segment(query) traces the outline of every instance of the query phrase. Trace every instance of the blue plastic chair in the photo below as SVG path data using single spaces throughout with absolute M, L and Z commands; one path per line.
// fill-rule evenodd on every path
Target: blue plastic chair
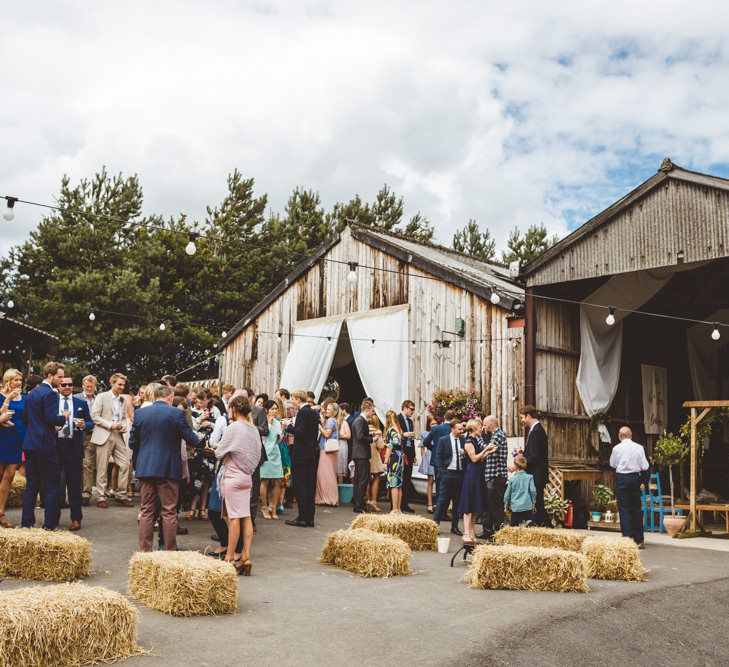
M 649 482 L 646 490 L 645 485 L 641 492 L 641 504 L 643 512 L 644 527 L 644 531 L 656 532 L 656 514 L 658 515 L 657 520 L 658 533 L 662 533 L 666 532 L 663 524 L 663 517 L 667 515 L 671 515 L 670 507 L 666 508 L 663 503 L 663 498 L 661 488 L 660 477 L 658 473 L 652 473 L 649 478 Z M 677 515 L 684 516 L 684 510 L 676 510 Z

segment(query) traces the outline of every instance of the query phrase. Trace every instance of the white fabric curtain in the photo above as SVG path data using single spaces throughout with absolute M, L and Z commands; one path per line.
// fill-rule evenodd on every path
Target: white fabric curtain
M 408 306 L 398 306 L 391 308 L 385 308 L 347 316 L 347 327 L 356 365 L 366 394 L 375 400 L 377 416 L 384 422 L 386 412 L 391 409 L 399 412 L 402 401 L 407 398 L 408 382 Z
M 711 328 L 704 324 L 697 324 L 687 330 L 687 343 L 689 367 L 693 392 L 693 400 L 715 400 L 723 397 L 715 396 L 717 375 L 719 370 L 716 354 L 718 350 L 729 342 L 725 334 L 716 342 L 710 336 Z M 706 319 L 713 322 L 729 324 L 729 309 L 722 309 L 712 313 Z
M 586 411 L 591 416 L 608 410 L 614 398 L 619 382 L 622 351 L 623 331 L 622 320 L 629 314 L 619 310 L 614 313 L 615 323 L 611 326 L 605 323 L 609 305 L 632 310 L 638 308 L 651 299 L 666 283 L 674 272 L 674 268 L 615 275 L 584 300 L 590 303 L 606 307 L 580 306 L 580 331 L 581 355 L 576 381 L 579 394 Z M 601 424 L 599 431 L 602 442 L 610 442 L 610 437 L 606 427 Z
M 330 370 L 337 345 L 342 323 L 344 317 L 335 317 L 301 321 L 295 325 L 293 343 L 290 348 L 284 364 L 280 385 L 292 391 L 302 389 L 306 391 L 311 390 L 318 397 L 322 391 Z M 331 336 L 331 342 L 326 338 Z

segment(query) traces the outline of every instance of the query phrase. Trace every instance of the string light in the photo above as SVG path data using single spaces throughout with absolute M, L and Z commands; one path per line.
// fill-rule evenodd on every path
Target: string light
M 479 342 L 479 346 L 482 350 L 484 346 L 484 342 L 482 338 Z
M 327 344 L 329 344 L 329 346 L 332 342 L 332 338 L 331 336 L 327 336 Z
M 356 274 L 357 262 L 349 262 L 349 271 L 347 277 L 347 281 L 351 284 L 357 283 L 357 272 Z
M 160 331 L 164 331 L 166 328 L 166 326 L 164 322 L 159 325 L 159 327 Z
M 93 322 L 96 318 L 95 314 L 94 312 L 90 312 L 88 319 Z
M 2 215 L 4 219 L 9 222 L 13 220 L 15 216 L 14 211 L 14 206 L 18 199 L 14 197 L 9 196 L 5 196 L 6 202 L 6 208 Z
M 615 323 L 615 319 L 614 314 L 616 309 L 613 306 L 609 307 L 609 312 L 605 320 L 606 324 L 609 326 L 613 326 Z
M 225 338 L 227 335 L 227 331 L 223 331 L 221 335 L 222 338 Z
M 13 300 L 11 299 L 9 299 L 6 304 L 8 309 L 12 309 L 14 306 L 15 305 Z
M 276 343 L 281 343 L 282 339 L 282 333 L 279 332 L 277 335 Z
M 716 341 L 720 339 L 721 333 L 720 335 L 719 327 L 718 323 L 714 323 L 714 327 L 712 332 L 711 334 L 711 338 Z
M 371 348 L 374 348 L 375 346 L 375 341 L 376 343 L 375 339 L 371 339 Z
M 197 250 L 196 246 L 195 241 L 198 235 L 194 233 L 189 233 L 189 241 L 185 248 L 185 253 L 190 256 L 194 256 Z
M 415 347 L 416 345 L 416 340 L 413 339 L 412 342 L 412 346 Z
M 499 304 L 501 299 L 500 298 L 499 294 L 494 290 L 491 291 L 490 299 L 491 303 L 495 305 Z

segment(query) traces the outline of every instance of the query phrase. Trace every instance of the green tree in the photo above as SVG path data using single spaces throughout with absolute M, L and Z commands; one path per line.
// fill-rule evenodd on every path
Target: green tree
M 488 229 L 481 231 L 476 221 L 471 218 L 466 225 L 461 229 L 456 231 L 453 236 L 452 245 L 453 249 L 471 256 L 487 261 L 493 260 L 495 256 L 496 252 L 495 242 Z
M 507 249 L 501 253 L 503 262 L 508 264 L 514 261 L 518 260 L 522 267 L 543 253 L 559 240 L 556 235 L 550 238 L 545 225 L 541 224 L 536 224 L 529 227 L 523 237 L 516 226 L 507 239 Z

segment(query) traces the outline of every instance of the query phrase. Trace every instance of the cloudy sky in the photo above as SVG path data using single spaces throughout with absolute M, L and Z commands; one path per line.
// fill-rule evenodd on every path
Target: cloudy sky
M 502 241 L 510 228 L 543 222 L 557 234 L 573 228 L 652 175 L 665 154 L 682 166 L 729 176 L 729 17 L 723 2 L 455 2 L 234 2 L 94 2 L 37 1 L 9 3 L 0 21 L 0 194 L 53 203 L 63 173 L 75 182 L 106 166 L 111 172 L 138 173 L 145 192 L 145 212 L 200 216 L 225 195 L 226 175 L 235 168 L 256 179 L 258 193 L 268 193 L 272 210 L 281 210 L 294 186 L 317 189 L 327 207 L 356 193 L 370 200 L 385 181 L 405 198 L 407 214 L 420 210 L 435 223 L 438 241 L 449 243 L 454 230 L 473 217 Z M 0 220 L 0 253 L 26 238 L 42 212 L 19 204 L 13 224 Z

